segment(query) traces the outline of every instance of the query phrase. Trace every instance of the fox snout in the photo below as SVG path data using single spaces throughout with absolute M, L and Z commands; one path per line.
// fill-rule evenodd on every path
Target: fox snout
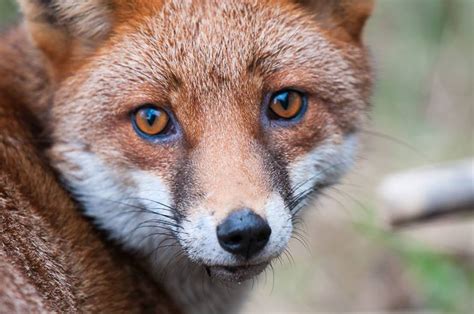
M 253 256 L 264 248 L 268 242 L 272 231 L 267 221 L 265 220 L 250 209 L 244 208 L 233 212 L 220 224 L 216 228 L 217 237 L 220 245 L 225 251 L 247 259 Z

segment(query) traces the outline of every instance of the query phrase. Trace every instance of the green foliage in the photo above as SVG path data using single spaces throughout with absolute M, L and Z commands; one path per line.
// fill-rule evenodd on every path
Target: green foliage
M 12 0 L 0 0 L 0 26 L 5 25 L 12 22 L 16 17 L 17 13 L 17 8 L 14 1 Z

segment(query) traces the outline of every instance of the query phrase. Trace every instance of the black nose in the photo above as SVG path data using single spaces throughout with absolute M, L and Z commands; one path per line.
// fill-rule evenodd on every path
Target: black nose
M 230 214 L 217 228 L 217 234 L 218 240 L 222 248 L 231 253 L 247 258 L 249 258 L 264 248 L 268 241 L 271 233 L 271 229 L 267 222 L 261 217 L 248 209 L 241 209 Z

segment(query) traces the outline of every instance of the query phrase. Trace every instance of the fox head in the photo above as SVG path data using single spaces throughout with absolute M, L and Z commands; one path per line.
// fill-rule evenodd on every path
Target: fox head
M 21 0 L 25 23 L 32 42 L 39 50 L 49 74 L 53 91 L 48 124 L 51 128 L 53 145 L 49 152 L 52 162 L 89 217 L 101 228 L 127 248 L 150 258 L 152 267 L 162 269 L 179 256 L 208 272 L 211 277 L 229 281 L 243 281 L 261 272 L 269 262 L 284 251 L 292 234 L 294 219 L 309 197 L 337 180 L 350 166 L 356 146 L 357 132 L 367 115 L 371 86 L 370 66 L 361 37 L 362 28 L 373 4 L 367 0 L 298 1 L 282 0 L 123 1 L 119 0 L 55 1 Z

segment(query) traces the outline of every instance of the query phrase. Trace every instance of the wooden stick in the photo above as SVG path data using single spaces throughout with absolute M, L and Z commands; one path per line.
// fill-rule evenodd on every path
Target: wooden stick
M 382 202 L 383 213 L 391 226 L 398 227 L 424 222 L 437 218 L 451 216 L 470 215 L 474 214 L 474 159 L 450 164 L 418 169 L 392 175 L 385 179 L 381 185 L 378 193 Z

